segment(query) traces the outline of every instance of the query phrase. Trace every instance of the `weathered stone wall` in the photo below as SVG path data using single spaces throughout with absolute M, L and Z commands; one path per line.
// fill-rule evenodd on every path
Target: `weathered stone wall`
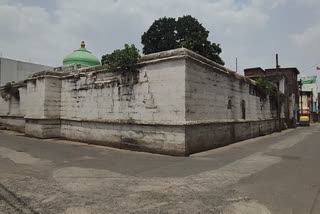
M 89 75 L 83 74 L 76 77 L 62 79 L 61 112 L 61 118 L 65 119 L 88 120 L 106 120 L 111 121 L 115 120 L 136 121 L 146 121 L 150 122 L 155 121 L 184 121 L 185 114 L 184 107 L 184 83 L 185 65 L 184 60 L 176 60 L 147 65 L 134 72 L 127 73 L 119 72 L 109 73 L 111 72 L 102 72 Z
M 24 112 L 21 106 L 21 99 L 16 99 L 16 98 L 12 96 L 13 97 L 7 96 L 9 97 L 5 98 L 0 97 L 0 123 L 5 124 L 9 128 L 16 131 L 23 132 L 24 132 L 25 128 Z M 20 90 L 18 91 L 22 91 L 21 94 L 23 94 L 23 91 L 22 87 L 18 89 Z M 1 89 L 0 93 L 2 93 Z
M 20 132 L 24 132 L 25 130 L 25 121 L 23 117 L 9 116 L 0 116 L 0 122 L 1 124 L 5 124 L 7 127 L 9 129 Z
M 9 109 L 10 103 L 11 102 L 4 100 L 6 99 L 4 99 L 0 97 L 0 114 L 1 116 L 5 116 L 9 114 L 10 108 Z
M 213 63 L 207 62 L 199 56 L 192 56 L 187 59 L 186 66 L 186 120 L 188 125 L 186 127 L 186 147 L 189 154 L 203 151 L 223 146 L 243 140 L 264 135 L 269 134 L 275 131 L 277 126 L 275 105 L 271 108 L 269 97 L 265 98 L 261 98 L 254 92 L 249 89 L 254 90 L 255 82 Z M 282 111 L 282 117 L 284 116 Z
M 27 92 L 25 96 L 21 96 L 20 99 L 25 99 L 25 106 L 26 110 L 25 115 L 26 118 L 33 118 L 37 119 L 44 118 L 45 110 L 44 106 L 45 102 L 45 80 L 44 78 L 41 78 L 37 79 L 29 79 L 27 82 Z
M 45 78 L 45 91 L 44 110 L 44 117 L 47 119 L 60 119 L 61 111 L 61 94 L 62 84 L 60 79 L 56 77 L 49 77 Z
M 185 108 L 184 99 L 185 85 L 184 81 L 185 69 L 185 59 L 166 61 L 144 65 L 135 72 L 124 73 L 120 71 L 118 72 L 112 72 L 80 73 L 77 77 L 70 76 L 62 79 L 61 107 L 61 117 L 62 121 L 61 130 L 61 136 L 65 138 L 81 140 L 120 147 L 125 147 L 138 150 L 138 148 L 159 153 L 184 154 L 185 150 L 184 132 L 182 137 L 183 127 L 167 127 L 172 123 L 178 123 L 182 124 L 185 120 Z
M 23 84 L 20 88 L 19 86 L 19 90 L 20 98 L 19 103 L 20 115 L 21 117 L 25 117 L 26 114 L 28 110 L 27 101 L 28 103 L 28 97 L 27 84 Z
M 42 138 L 55 137 L 60 137 L 60 119 L 61 97 L 61 81 L 59 77 L 47 75 L 48 76 L 41 76 L 38 78 L 30 78 L 27 82 L 26 107 L 27 111 L 25 116 L 26 120 L 26 125 L 25 130 L 26 134 L 31 135 Z
M 220 147 L 248 139 L 266 135 L 277 131 L 277 121 L 273 119 L 268 120 L 247 121 L 229 122 L 223 122 L 196 124 L 198 125 L 191 125 L 186 128 L 186 147 L 188 150 L 187 154 L 191 154 L 212 149 Z
M 234 121 L 247 120 L 245 121 L 256 120 L 264 120 L 273 118 L 275 116 L 270 109 L 270 103 L 269 99 L 262 99 L 255 95 L 249 93 L 249 86 L 255 84 L 249 80 L 242 79 L 240 75 L 238 77 L 225 71 L 213 66 L 199 62 L 197 59 L 190 59 L 187 61 L 186 78 L 186 121 L 192 121 L 197 120 L 207 121 L 211 120 L 217 122 Z
M 0 98 L 0 122 L 18 127 L 28 135 L 44 138 L 59 137 L 121 148 L 175 155 L 185 155 L 218 147 L 253 137 L 271 133 L 276 129 L 275 111 L 271 109 L 269 98 L 261 99 L 249 91 L 256 82 L 232 72 L 225 68 L 186 49 L 180 49 L 144 56 L 140 62 L 136 71 L 130 72 L 110 72 L 103 66 L 85 68 L 69 67 L 64 71 L 62 67 L 53 71 L 36 73 L 19 86 L 20 100 L 5 101 Z
M 144 151 L 162 154 L 177 155 L 182 156 L 186 155 L 185 142 L 185 130 L 184 126 L 152 125 L 138 124 L 102 122 L 86 121 L 62 120 L 61 127 L 61 137 L 100 145 L 112 146 L 117 148 L 134 150 L 139 151 Z

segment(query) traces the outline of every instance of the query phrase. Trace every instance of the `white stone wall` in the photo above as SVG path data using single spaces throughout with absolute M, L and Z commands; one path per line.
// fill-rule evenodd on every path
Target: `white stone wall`
M 4 116 L 23 117 L 24 117 L 24 111 L 21 106 L 21 99 L 17 99 L 13 97 L 12 97 L 7 100 L 6 100 L 1 97 L 0 98 L 0 115 Z M 19 88 L 19 91 L 23 91 L 22 88 Z M 22 95 L 22 100 L 24 97 L 24 95 Z M 21 95 L 24 92 L 20 92 Z
M 9 103 L 9 115 L 15 116 L 19 116 L 21 115 L 20 112 L 20 100 L 17 99 L 13 97 L 8 101 Z
M 45 94 L 45 80 L 44 78 L 40 78 L 38 79 L 34 79 L 28 80 L 27 85 L 27 92 L 25 100 L 25 106 L 26 110 L 25 115 L 26 118 L 35 118 L 39 119 L 41 118 L 45 118 L 44 112 Z
M 9 129 L 14 130 L 20 132 L 25 132 L 25 122 L 24 118 L 20 117 L 4 116 L 0 116 L 0 123 L 5 124 Z
M 233 77 L 225 72 L 204 64 L 197 63 L 191 59 L 187 61 L 186 78 L 186 115 L 187 121 L 209 121 L 207 120 L 216 121 L 234 121 L 243 120 L 241 103 L 243 99 L 245 102 L 245 110 L 246 120 L 263 120 L 272 118 L 270 107 L 270 102 L 268 99 L 264 100 L 257 96 L 249 94 L 249 84 L 243 81 Z M 230 108 L 230 103 L 231 101 L 231 108 Z
M 158 153 L 176 155 L 185 155 L 186 148 L 185 147 L 185 130 L 183 126 L 170 126 L 148 125 L 143 125 L 116 123 L 87 122 L 83 121 L 65 121 L 63 120 L 61 124 L 61 137 L 95 144 L 111 146 L 119 148 L 153 152 Z
M 61 81 L 58 77 L 48 76 L 38 78 L 32 79 L 27 80 L 27 94 L 21 94 L 23 96 L 19 99 L 24 101 L 26 122 L 25 129 L 26 134 L 31 135 L 42 138 L 55 137 L 60 137 L 60 124 L 61 90 Z
M 60 111 L 61 105 L 61 93 L 62 87 L 61 89 L 62 84 L 60 79 L 57 77 L 48 77 L 46 78 L 45 79 L 45 91 L 44 110 L 44 117 L 50 119 L 60 119 L 60 115 L 61 109 Z
M 1 96 L 0 98 L 0 115 L 8 115 L 10 111 L 9 106 L 9 101 L 4 100 Z
M 27 86 L 24 86 L 19 88 L 20 99 L 19 104 L 20 110 L 20 114 L 23 118 L 25 116 L 28 109 L 27 103 L 28 101 Z
M 275 111 L 270 110 L 270 101 L 249 93 L 249 87 L 255 82 L 233 74 L 226 69 L 204 58 L 184 49 L 180 49 L 171 51 L 145 56 L 138 65 L 137 72 L 109 72 L 102 66 L 63 71 L 63 67 L 53 72 L 39 72 L 26 81 L 26 85 L 19 85 L 20 100 L 5 101 L 0 97 L 0 121 L 12 126 L 16 125 L 27 134 L 41 138 L 60 137 L 116 147 L 167 154 L 184 155 L 229 144 L 241 140 L 273 132 L 276 126 L 275 119 Z M 245 119 L 243 119 L 242 102 L 245 101 Z
M 179 58 L 172 60 L 165 60 L 154 63 L 148 63 L 140 68 L 138 72 L 125 74 L 121 72 L 110 73 L 104 72 L 92 74 L 84 73 L 62 78 L 48 76 L 27 80 L 27 87 L 20 88 L 20 102 L 13 100 L 9 102 L 0 99 L 0 114 L 5 115 L 9 114 L 26 116 L 26 118 L 41 119 L 55 119 L 95 121 L 105 122 L 116 121 L 133 121 L 141 123 L 169 123 L 182 124 L 187 121 L 236 121 L 243 120 L 241 102 L 245 100 L 245 112 L 246 120 L 261 120 L 270 119 L 274 117 L 270 108 L 270 103 L 268 99 L 264 100 L 257 96 L 249 94 L 249 84 L 213 67 L 202 63 L 198 63 L 192 59 Z
M 146 121 L 150 122 L 179 121 L 183 122 L 185 119 L 185 110 L 184 97 L 185 85 L 184 81 L 185 69 L 185 65 L 184 60 L 176 60 L 155 64 L 151 64 L 143 67 L 137 72 L 124 74 L 120 72 L 118 73 L 109 73 L 107 72 L 91 76 L 89 75 L 76 78 L 65 79 L 62 81 L 61 108 L 61 116 L 63 119 L 82 120 L 91 120 L 95 121 L 100 120 L 123 120 Z
M 35 79 L 28 79 L 26 88 L 20 88 L 20 106 L 21 112 L 26 118 L 43 119 L 60 119 L 60 112 L 61 90 L 61 81 L 58 77 L 53 77 L 47 76 L 49 77 L 43 77 Z

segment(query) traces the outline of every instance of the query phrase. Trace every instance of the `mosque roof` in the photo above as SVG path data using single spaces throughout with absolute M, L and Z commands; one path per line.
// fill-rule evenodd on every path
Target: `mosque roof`
M 85 48 L 85 44 L 84 41 L 82 41 L 81 46 L 81 48 L 74 51 L 63 59 L 63 65 L 78 64 L 90 66 L 100 65 L 100 62 L 96 56 L 95 56 L 89 51 Z

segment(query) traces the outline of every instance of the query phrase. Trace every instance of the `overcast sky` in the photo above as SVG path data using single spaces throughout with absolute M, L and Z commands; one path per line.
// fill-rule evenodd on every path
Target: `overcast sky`
M 275 67 L 275 54 L 278 53 L 280 58 L 280 66 L 285 67 L 297 67 L 305 75 L 316 74 L 316 65 L 320 66 L 320 0 L 161 0 L 157 1 L 151 0 L 17 0 L 0 0 L 0 56 L 10 58 L 44 64 L 58 66 L 62 64 L 63 57 L 79 47 L 82 40 L 86 42 L 86 47 L 100 59 L 103 54 L 111 52 L 115 49 L 122 48 L 125 43 L 134 44 L 142 50 L 141 35 L 147 30 L 154 20 L 164 16 L 177 17 L 184 15 L 191 15 L 197 18 L 210 32 L 210 40 L 221 45 L 223 52 L 221 56 L 229 69 L 235 69 L 235 58 L 238 57 L 240 73 L 244 68 L 257 66 L 265 68 Z

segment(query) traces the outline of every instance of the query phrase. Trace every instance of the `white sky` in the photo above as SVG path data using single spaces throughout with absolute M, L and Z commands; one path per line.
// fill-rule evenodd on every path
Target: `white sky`
M 221 56 L 229 69 L 235 69 L 235 58 L 238 57 L 240 74 L 244 68 L 259 66 L 263 68 L 275 67 L 275 54 L 279 53 L 281 67 L 297 67 L 305 75 L 316 74 L 316 65 L 320 66 L 320 0 L 163 0 L 159 1 L 149 0 L 52 0 L 48 1 L 38 0 L 0 0 L 0 56 L 26 61 L 56 66 L 61 65 L 63 57 L 79 47 L 82 40 L 86 42 L 87 48 L 99 58 L 106 53 L 110 53 L 115 49 L 122 48 L 125 43 L 134 44 L 141 49 L 141 35 L 147 30 L 154 20 L 164 16 L 177 17 L 184 15 L 191 15 L 197 18 L 210 32 L 210 40 L 221 44 L 223 52 Z

